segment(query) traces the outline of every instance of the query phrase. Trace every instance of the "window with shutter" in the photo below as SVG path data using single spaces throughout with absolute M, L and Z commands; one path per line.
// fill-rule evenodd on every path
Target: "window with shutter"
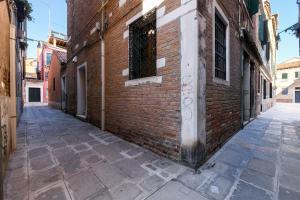
M 288 79 L 288 73 L 282 73 L 282 79 Z
M 258 12 L 259 10 L 259 0 L 246 0 L 245 2 L 250 16 L 252 16 Z

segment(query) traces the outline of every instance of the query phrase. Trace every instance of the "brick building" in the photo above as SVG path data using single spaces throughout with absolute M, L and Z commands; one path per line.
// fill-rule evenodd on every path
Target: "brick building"
M 196 166 L 202 162 L 231 136 L 242 127 L 245 120 L 244 113 L 251 108 L 245 106 L 245 101 L 250 102 L 250 96 L 243 97 L 245 91 L 250 90 L 249 86 L 257 84 L 255 79 L 251 79 L 250 72 L 246 74 L 249 78 L 245 80 L 242 68 L 245 63 L 243 59 L 247 49 L 257 48 L 258 23 L 253 23 L 262 14 L 265 1 L 251 0 L 247 1 L 187 0 L 162 0 L 158 1 L 144 0 L 123 0 L 101 1 L 91 0 L 88 5 L 82 0 L 68 0 L 68 56 L 66 69 L 67 111 L 104 129 L 168 157 Z M 253 59 L 253 66 L 257 65 L 257 74 L 263 64 L 259 50 L 246 56 Z M 257 98 L 256 94 L 253 90 L 253 97 Z
M 64 85 L 64 76 L 61 76 L 61 71 L 64 66 L 66 62 L 66 52 L 62 51 L 53 51 L 51 63 L 49 68 L 48 83 L 48 95 L 49 93 L 48 101 L 48 105 L 54 108 L 59 109 L 63 109 Z
M 42 95 L 43 93 L 43 103 L 48 103 L 48 96 L 49 98 L 48 89 L 48 84 L 49 68 L 51 63 L 53 52 L 54 51 L 61 51 L 66 52 L 66 36 L 63 34 L 53 31 L 52 30 L 50 34 L 48 37 L 48 41 L 46 42 L 40 41 L 37 47 L 37 51 L 38 71 L 38 79 L 42 80 L 43 82 Z

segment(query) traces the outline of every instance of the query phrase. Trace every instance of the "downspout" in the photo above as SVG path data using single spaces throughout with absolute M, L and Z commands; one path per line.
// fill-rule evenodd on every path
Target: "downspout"
M 101 128 L 104 132 L 105 128 L 105 50 L 104 33 L 104 13 L 103 9 L 104 3 L 105 0 L 102 0 L 102 4 L 101 19 L 101 30 L 100 34 L 101 46 Z
M 244 89 L 243 85 L 244 79 L 244 70 L 243 66 L 244 62 L 244 58 L 242 44 L 242 40 L 243 35 L 241 27 L 241 4 L 244 3 L 240 1 L 242 0 L 239 0 L 239 23 L 240 41 L 240 51 L 241 53 L 240 58 L 241 74 L 241 78 L 240 89 L 241 87 L 240 94 L 241 94 L 240 97 L 241 104 L 240 102 L 241 116 L 240 115 L 241 122 L 241 126 L 243 129 L 244 125 L 244 93 Z

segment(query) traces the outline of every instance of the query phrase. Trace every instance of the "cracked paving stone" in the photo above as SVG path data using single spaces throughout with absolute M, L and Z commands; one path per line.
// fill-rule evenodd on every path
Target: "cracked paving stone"
M 47 154 L 49 151 L 47 148 L 48 147 L 40 147 L 38 148 L 32 149 L 28 151 L 28 155 L 29 159 L 30 159 L 40 156 Z
M 54 165 L 54 163 L 50 155 L 48 154 L 49 155 L 45 155 L 42 157 L 38 157 L 31 160 L 30 161 L 31 170 L 38 171 L 36 170 L 41 170 L 55 166 Z
M 299 200 L 300 198 L 300 192 L 298 192 L 285 188 L 280 186 L 279 189 L 279 193 L 278 200 Z
M 85 157 L 85 161 L 89 164 L 94 164 L 104 160 L 101 159 L 101 157 L 100 159 L 98 155 L 92 155 L 88 156 L 86 159 Z
M 252 159 L 248 164 L 248 168 L 259 172 L 263 173 L 272 177 L 274 177 L 276 172 L 276 165 L 272 162 L 267 161 L 258 159 Z
M 139 196 L 142 192 L 135 184 L 129 183 L 125 183 L 112 190 L 112 195 L 113 199 L 120 200 L 132 200 Z
M 84 170 L 79 173 L 72 176 L 67 179 L 67 182 L 73 196 L 75 200 L 83 200 L 93 195 L 94 194 L 104 190 L 104 186 L 97 180 L 96 176 L 95 176 L 87 170 Z
M 140 164 L 146 163 L 150 163 L 154 161 L 160 159 L 158 158 L 160 157 L 155 154 L 151 152 L 147 151 L 148 152 L 145 152 L 139 156 L 135 158 L 134 159 Z
M 279 177 L 279 182 L 281 186 L 282 184 L 282 187 L 288 188 L 293 190 L 300 191 L 300 178 L 293 176 L 291 176 L 284 174 Z
M 74 149 L 78 151 L 88 150 L 86 149 L 90 148 L 85 144 L 81 144 L 74 146 Z
M 183 173 L 180 175 L 179 175 L 177 179 L 181 182 L 188 187 L 193 189 L 194 190 L 200 186 L 200 185 L 204 184 L 208 177 L 212 175 L 212 173 L 206 173 L 206 171 L 203 172 L 199 174 L 195 174 L 195 172 L 193 170 L 189 169 Z
M 160 159 L 162 160 L 159 160 L 155 162 L 154 163 L 155 166 L 161 169 L 164 169 L 172 165 L 172 162 L 170 160 L 164 159 Z
M 61 171 L 58 167 L 54 167 L 50 169 L 42 172 L 37 172 L 30 175 L 30 185 L 31 191 L 35 191 L 50 184 L 52 184 L 58 181 L 63 179 L 63 175 Z
M 153 176 L 146 178 L 148 179 L 143 180 L 141 184 L 140 184 L 142 188 L 143 188 L 149 192 L 157 190 L 159 187 L 163 185 L 165 181 L 156 175 L 153 175 Z
M 105 157 L 105 160 L 107 160 L 111 162 L 113 162 L 123 158 L 123 157 L 119 152 L 118 150 L 114 148 L 113 144 L 111 145 L 105 146 L 107 145 L 100 144 L 95 146 L 94 145 L 93 149 L 100 154 Z
M 210 199 L 222 200 L 225 199 L 225 198 L 230 191 L 231 187 L 233 186 L 234 182 L 235 179 L 231 177 L 227 177 L 217 176 L 212 182 L 208 182 L 196 190 L 198 191 L 204 196 L 209 198 Z
M 272 194 L 270 194 L 263 190 L 255 187 L 240 180 L 230 199 L 231 200 L 267 200 L 271 200 L 274 198 Z
M 217 159 L 231 166 L 236 167 L 243 167 L 247 165 L 249 159 L 248 155 L 243 154 L 230 149 L 225 149 L 225 150 L 221 152 Z
M 63 188 L 61 187 L 54 187 L 50 189 L 41 193 L 34 198 L 34 200 L 68 200 L 69 198 L 68 199 L 65 193 Z
M 246 182 L 253 184 L 270 191 L 274 191 L 274 178 L 265 174 L 252 170 L 247 169 L 243 171 L 240 177 L 240 179 L 244 180 Z
M 119 169 L 112 165 L 107 163 L 101 163 L 92 166 L 92 169 L 95 174 L 103 183 L 106 187 L 110 189 L 112 187 L 122 183 L 127 177 L 124 173 L 119 170 Z
M 208 200 L 202 196 L 198 193 L 188 188 L 182 184 L 178 182 L 174 181 L 171 181 L 166 184 L 166 185 L 150 196 L 147 200 Z
M 137 181 L 142 179 L 143 177 L 147 176 L 148 172 L 139 165 L 137 161 L 129 159 L 124 159 L 114 164 L 117 168 L 129 177 L 130 179 L 135 180 Z

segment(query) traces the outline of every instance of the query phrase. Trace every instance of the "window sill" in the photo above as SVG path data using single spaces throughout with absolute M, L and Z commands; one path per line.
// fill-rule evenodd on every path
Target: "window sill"
M 153 76 L 151 77 L 141 78 L 139 79 L 129 80 L 125 82 L 125 87 L 135 86 L 147 84 L 153 84 L 151 83 L 160 84 L 162 83 L 162 76 Z
M 215 77 L 213 77 L 213 82 L 214 82 L 218 84 L 227 85 L 225 86 L 230 86 L 230 81 L 225 80 Z

